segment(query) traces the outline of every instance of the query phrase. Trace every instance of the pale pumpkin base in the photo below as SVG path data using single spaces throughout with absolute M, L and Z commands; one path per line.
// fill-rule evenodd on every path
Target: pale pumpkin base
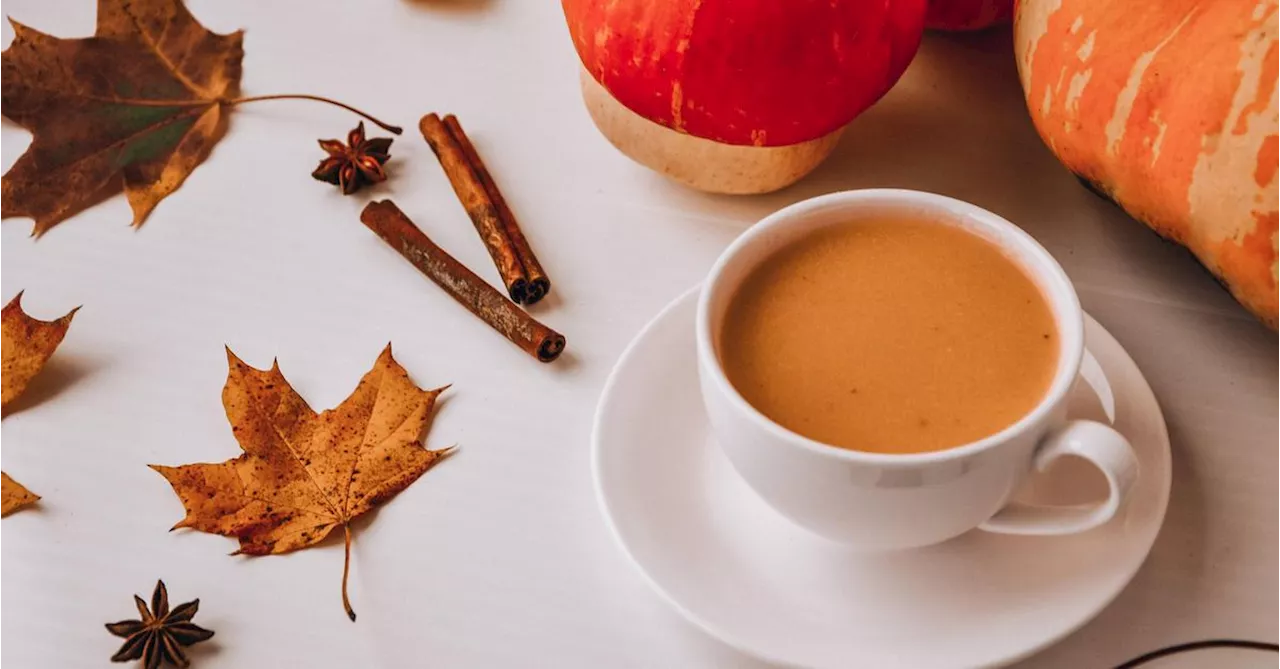
M 751 194 L 771 192 L 792 184 L 816 168 L 834 149 L 844 128 L 816 139 L 787 146 L 763 147 L 725 144 L 679 132 L 643 118 L 621 104 L 588 73 L 581 68 L 580 75 L 583 98 L 589 113 L 600 132 L 620 151 L 635 161 L 665 176 L 699 190 L 716 193 Z

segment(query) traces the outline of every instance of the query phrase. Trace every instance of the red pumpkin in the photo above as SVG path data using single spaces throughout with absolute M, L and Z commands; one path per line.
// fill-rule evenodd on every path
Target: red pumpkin
M 585 71 L 583 94 L 596 125 L 618 148 L 640 162 L 677 179 L 705 189 L 729 192 L 763 192 L 787 185 L 817 165 L 828 154 L 843 126 L 882 96 L 895 83 L 915 53 L 923 30 L 924 0 L 614 0 L 562 0 L 569 30 Z
M 1138 4 L 1108 0 L 1020 0 L 1015 15 L 1015 43 L 1020 74 L 1030 113 L 1040 134 L 1064 165 L 1165 237 L 1188 247 L 1231 291 L 1237 299 L 1274 329 L 1277 321 L 1277 25 L 1276 0 L 1166 0 Z
M 924 26 L 929 29 L 948 31 L 966 31 L 979 30 L 994 26 L 1008 23 L 1013 16 L 1014 0 L 930 0 Z

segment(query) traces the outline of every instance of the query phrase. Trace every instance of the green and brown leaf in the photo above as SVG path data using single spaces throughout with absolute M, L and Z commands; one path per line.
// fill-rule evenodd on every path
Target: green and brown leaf
M 13 21 L 15 38 L 2 55 L 2 103 L 4 115 L 34 133 L 30 147 L 2 178 L 3 217 L 25 216 L 33 218 L 37 235 L 87 207 L 123 189 L 132 208 L 134 225 L 140 225 L 162 199 L 176 190 L 206 156 L 225 131 L 226 101 L 239 95 L 243 35 L 239 31 L 224 36 L 207 31 L 178 0 L 99 0 L 96 34 L 91 38 L 59 39 Z

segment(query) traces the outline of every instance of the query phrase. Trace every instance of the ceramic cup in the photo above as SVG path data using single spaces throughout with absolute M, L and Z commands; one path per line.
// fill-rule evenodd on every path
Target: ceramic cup
M 1068 277 L 1047 251 L 1017 226 L 979 207 L 944 196 L 905 190 L 876 189 L 836 193 L 800 202 L 768 216 L 739 237 L 717 260 L 707 279 L 698 304 L 696 336 L 701 391 L 716 440 L 742 478 L 775 509 L 799 525 L 830 539 L 868 550 L 894 550 L 938 543 L 976 528 L 992 532 L 1040 535 L 1078 533 L 1111 520 L 1138 475 L 1137 460 L 1127 440 L 1112 428 L 1097 422 L 1067 419 L 1067 399 L 1079 373 L 1084 350 L 1082 309 Z M 1000 432 L 977 441 L 942 451 L 905 454 L 870 453 L 834 447 L 805 437 L 776 424 L 747 403 L 726 378 L 718 354 L 721 325 L 731 298 L 751 269 L 780 248 L 818 228 L 886 218 L 920 218 L 960 227 L 996 244 L 1037 283 L 1053 313 L 1060 336 L 1059 365 L 1047 394 L 1036 407 Z M 1084 458 L 1100 469 L 1108 482 L 1108 499 L 1097 504 L 1067 507 L 1032 506 L 1009 502 L 1028 476 L 1067 454 Z

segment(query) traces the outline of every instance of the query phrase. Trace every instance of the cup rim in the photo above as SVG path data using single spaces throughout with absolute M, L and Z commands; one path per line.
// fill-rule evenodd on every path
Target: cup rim
M 698 299 L 695 333 L 699 364 L 736 411 L 756 426 L 785 443 L 819 455 L 844 461 L 883 466 L 915 466 L 940 463 L 970 456 L 988 450 L 1022 435 L 1044 420 L 1069 391 L 1078 373 L 1083 356 L 1083 312 L 1071 281 L 1055 258 L 1024 230 L 1000 216 L 976 205 L 944 195 L 908 189 L 877 188 L 841 191 L 799 201 L 769 214 L 736 238 L 720 255 L 705 279 Z M 768 233 L 779 228 L 800 223 L 814 212 L 833 205 L 850 203 L 915 205 L 946 212 L 952 219 L 965 216 L 1002 232 L 1002 247 L 1016 245 L 1021 255 L 1031 260 L 1034 268 L 1022 267 L 1049 285 L 1057 284 L 1066 303 L 1046 294 L 1046 299 L 1058 325 L 1063 346 L 1059 364 L 1049 388 L 1036 406 L 1004 429 L 980 439 L 942 450 L 913 453 L 877 453 L 838 447 L 799 434 L 770 419 L 749 403 L 728 380 L 714 346 L 710 318 L 710 305 L 724 271 L 737 255 Z

